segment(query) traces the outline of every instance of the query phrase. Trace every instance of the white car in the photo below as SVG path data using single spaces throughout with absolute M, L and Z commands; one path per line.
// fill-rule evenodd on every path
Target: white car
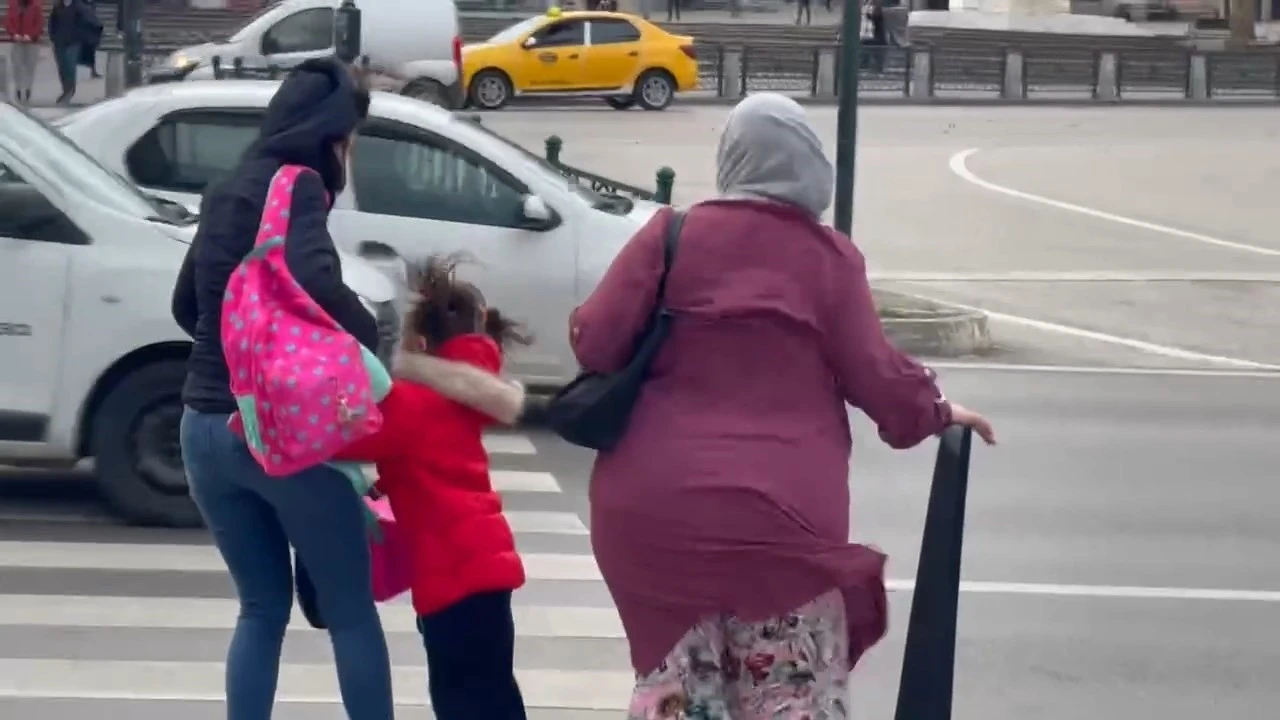
M 150 196 L 100 164 L 43 121 L 11 105 L 0 103 L 0 464 L 68 466 L 93 456 L 102 491 L 117 513 L 138 524 L 195 525 L 200 519 L 189 499 L 177 441 L 181 389 L 191 342 L 171 317 L 171 297 L 178 271 L 195 231 L 196 217 L 177 203 Z M 385 345 L 395 340 L 394 285 L 375 266 L 350 255 L 342 257 L 343 279 L 380 319 Z
M 383 243 L 405 259 L 420 259 L 430 254 L 463 252 L 476 261 L 462 271 L 482 289 L 488 302 L 526 324 L 535 337 L 534 345 L 514 351 L 506 370 L 534 390 L 564 385 L 578 370 L 567 340 L 567 315 L 595 286 L 620 247 L 662 206 L 655 203 L 597 193 L 569 179 L 543 159 L 470 120 L 428 103 L 388 93 L 374 93 L 368 122 L 360 129 L 346 190 L 336 199 L 329 227 L 338 246 L 364 253 Z M 151 193 L 195 205 L 207 184 L 228 172 L 255 138 L 263 113 L 279 83 L 261 80 L 224 80 L 171 84 L 141 88 L 64 117 L 56 122 L 65 134 L 106 165 Z

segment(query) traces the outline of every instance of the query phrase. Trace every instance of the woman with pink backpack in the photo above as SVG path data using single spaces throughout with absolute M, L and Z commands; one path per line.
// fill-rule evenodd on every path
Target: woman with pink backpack
M 326 225 L 333 198 L 343 189 L 353 135 L 368 113 L 370 95 L 343 64 L 325 59 L 303 62 L 282 84 L 269 105 L 258 138 L 229 177 L 205 192 L 201 225 L 180 272 L 173 299 L 173 316 L 194 341 L 183 391 L 184 406 L 180 440 L 191 493 L 233 578 L 241 606 L 225 665 L 228 720 L 269 720 L 272 714 L 282 647 L 293 603 L 294 579 L 291 546 L 304 566 L 333 646 L 342 701 L 350 720 L 390 720 L 394 717 L 389 654 L 370 585 L 370 556 L 364 503 L 349 477 L 327 463 L 268 475 L 260 444 L 251 448 L 259 418 L 247 417 L 230 388 L 245 367 L 232 348 L 224 347 L 225 330 L 236 319 L 223 317 L 229 281 L 247 256 L 271 246 L 310 305 L 370 357 L 379 339 L 374 319 L 342 281 L 338 257 Z M 478 369 L 438 358 L 413 356 L 397 362 L 403 375 L 494 416 L 511 418 L 510 406 L 523 398 L 519 389 Z M 283 175 L 288 175 L 291 200 L 284 233 L 258 244 L 271 187 Z M 235 378 L 228 365 L 235 358 Z

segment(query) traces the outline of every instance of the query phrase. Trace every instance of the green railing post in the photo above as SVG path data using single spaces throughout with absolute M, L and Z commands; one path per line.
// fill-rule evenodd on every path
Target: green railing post
M 545 141 L 545 149 L 547 161 L 555 165 L 560 165 L 560 157 L 563 146 L 563 142 L 561 138 L 555 135 L 551 135 Z
M 656 176 L 657 186 L 655 196 L 655 201 L 665 204 L 671 205 L 673 194 L 673 187 L 675 176 L 674 170 L 667 166 L 663 166 L 657 171 Z

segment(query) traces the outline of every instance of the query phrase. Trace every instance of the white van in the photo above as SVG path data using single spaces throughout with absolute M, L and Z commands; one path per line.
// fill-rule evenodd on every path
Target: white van
M 0 101 L 0 464 L 66 466 L 91 456 L 104 496 L 121 516 L 135 523 L 181 526 L 198 525 L 199 517 L 189 498 L 177 442 L 181 389 L 191 342 L 171 317 L 171 298 L 178 270 L 196 230 L 195 217 L 180 204 L 149 195 L 101 165 L 60 133 L 21 109 Z M 393 345 L 397 328 L 393 283 L 375 267 L 358 257 L 340 254 L 343 280 L 378 318 L 385 352 Z
M 361 51 L 372 67 L 402 84 L 402 93 L 451 108 L 460 107 L 463 94 L 461 86 L 461 39 L 458 13 L 454 0 L 360 0 L 361 22 Z M 236 57 L 248 71 L 274 67 L 286 70 L 308 59 L 334 55 L 334 14 L 341 0 L 285 0 L 267 7 L 224 42 L 196 45 L 173 52 L 162 65 L 151 70 L 148 83 L 214 78 L 213 58 L 218 57 L 222 68 L 230 72 Z

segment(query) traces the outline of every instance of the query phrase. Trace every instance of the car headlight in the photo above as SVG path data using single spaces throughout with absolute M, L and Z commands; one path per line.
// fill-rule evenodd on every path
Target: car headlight
M 198 61 L 179 52 L 170 56 L 169 65 L 173 68 L 179 70 L 186 70 L 198 64 Z

